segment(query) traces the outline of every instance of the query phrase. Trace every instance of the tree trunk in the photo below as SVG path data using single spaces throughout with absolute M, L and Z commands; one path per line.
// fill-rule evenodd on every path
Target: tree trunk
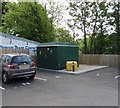
M 91 38 L 90 49 L 90 53 L 95 53 L 95 48 L 94 50 L 95 42 L 94 41 L 96 33 L 96 26 L 98 15 L 97 6 L 96 4 L 95 13 L 96 11 L 95 16 L 95 23 L 93 29 L 92 37 Z
M 85 19 L 83 24 L 84 26 L 84 53 L 87 54 L 88 53 L 87 50 L 87 41 L 86 36 L 86 32 L 85 27 L 86 29 L 85 23 Z
M 115 9 L 116 13 L 115 19 L 116 27 L 117 36 L 116 39 L 116 45 L 117 53 L 119 56 L 120 52 L 120 15 L 119 11 L 120 13 L 119 5 L 120 7 L 119 3 L 120 4 L 118 0 L 118 3 L 115 5 L 117 5 L 117 9 Z
M 83 23 L 83 27 L 84 37 L 84 54 L 87 54 L 88 53 L 87 48 L 87 44 L 86 31 L 86 21 L 85 8 L 87 7 L 83 7 L 82 10 Z

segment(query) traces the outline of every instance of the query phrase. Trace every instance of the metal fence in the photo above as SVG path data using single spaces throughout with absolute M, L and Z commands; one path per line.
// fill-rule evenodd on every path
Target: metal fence
M 81 54 L 79 59 L 79 63 L 81 64 L 96 65 L 105 65 L 113 67 L 120 67 L 120 55 L 106 55 L 92 54 Z

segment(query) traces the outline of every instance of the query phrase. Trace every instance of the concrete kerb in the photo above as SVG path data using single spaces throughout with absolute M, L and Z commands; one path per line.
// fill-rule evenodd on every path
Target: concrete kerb
M 43 68 L 38 68 L 38 70 L 46 71 L 55 72 L 61 73 L 72 74 L 80 74 L 90 72 L 96 70 L 102 69 L 110 66 L 101 66 L 89 65 L 82 65 L 82 70 L 81 68 L 81 64 L 78 69 L 79 70 L 72 72 L 74 71 L 66 71 L 66 69 L 60 70 L 47 69 Z M 87 66 L 87 68 L 85 67 Z
M 102 69 L 107 67 L 109 66 L 101 66 L 91 69 L 79 70 L 74 72 L 70 71 L 66 71 L 65 70 L 63 71 L 61 70 L 57 71 L 60 72 L 72 74 L 79 74 L 86 73 L 96 70 Z

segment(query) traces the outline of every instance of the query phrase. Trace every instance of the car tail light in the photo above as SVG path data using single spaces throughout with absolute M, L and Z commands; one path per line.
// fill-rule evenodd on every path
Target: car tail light
M 14 65 L 12 64 L 8 64 L 7 67 L 10 68 L 14 68 Z
M 32 68 L 36 68 L 36 65 L 33 61 L 31 65 Z

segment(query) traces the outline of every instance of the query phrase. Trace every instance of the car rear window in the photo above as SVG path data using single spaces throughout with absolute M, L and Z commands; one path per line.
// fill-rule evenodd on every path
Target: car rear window
M 30 64 L 31 62 L 31 58 L 29 56 L 25 56 L 24 55 L 20 56 L 14 56 L 12 59 L 12 63 L 18 63 L 16 64 L 25 63 Z

